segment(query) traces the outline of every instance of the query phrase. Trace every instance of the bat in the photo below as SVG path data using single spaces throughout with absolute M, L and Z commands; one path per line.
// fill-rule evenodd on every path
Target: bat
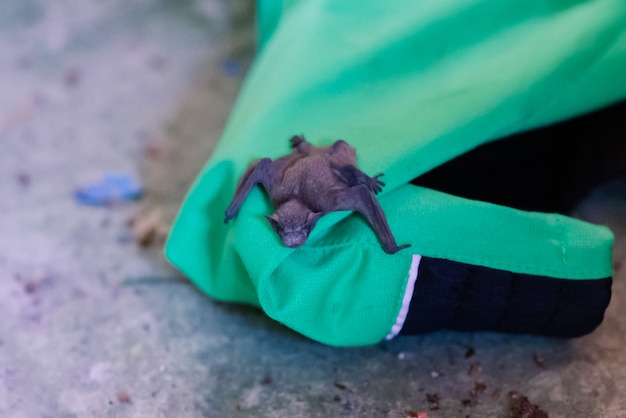
M 370 177 L 356 167 L 356 150 L 345 141 L 339 140 L 329 146 L 314 146 L 301 135 L 295 135 L 290 140 L 292 153 L 274 160 L 263 158 L 251 164 L 240 179 L 232 201 L 225 211 L 225 224 L 236 217 L 244 201 L 250 192 L 257 184 L 261 184 L 268 193 L 276 212 L 266 218 L 277 233 L 285 247 L 294 248 L 302 246 L 306 241 L 311 231 L 322 216 L 333 211 L 356 211 L 365 217 L 382 243 L 383 250 L 387 253 L 392 254 L 410 246 L 409 244 L 397 246 L 384 213 L 375 197 L 385 184 L 379 180 L 380 174 Z

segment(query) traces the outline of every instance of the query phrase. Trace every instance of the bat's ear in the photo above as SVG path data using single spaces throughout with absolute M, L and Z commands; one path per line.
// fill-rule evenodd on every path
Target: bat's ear
M 276 215 L 277 214 L 274 214 L 270 216 L 265 216 L 266 218 L 269 222 L 273 229 L 277 232 L 281 231 L 280 230 L 280 223 Z
M 307 226 L 311 229 L 315 226 L 316 222 L 320 219 L 323 214 L 322 212 L 310 212 L 307 218 Z

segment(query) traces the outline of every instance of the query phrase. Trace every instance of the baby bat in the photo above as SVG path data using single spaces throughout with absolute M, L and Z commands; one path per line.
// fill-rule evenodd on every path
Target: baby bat
M 303 245 L 307 239 L 309 234 L 321 216 L 334 211 L 352 210 L 361 213 L 369 222 L 381 241 L 385 252 L 391 254 L 410 246 L 406 244 L 398 247 L 387 222 L 386 217 L 374 195 L 382 190 L 383 182 L 378 179 L 382 174 L 370 177 L 356 167 L 356 150 L 343 140 L 338 140 L 332 146 L 318 147 L 306 141 L 303 136 L 293 136 L 290 140 L 293 149 L 291 153 L 274 161 L 268 158 L 264 158 L 252 164 L 241 177 L 232 200 L 225 213 L 226 223 L 235 217 L 244 201 L 252 189 L 260 182 L 268 193 L 276 211 L 273 215 L 266 217 L 285 245 L 290 248 L 295 248 Z

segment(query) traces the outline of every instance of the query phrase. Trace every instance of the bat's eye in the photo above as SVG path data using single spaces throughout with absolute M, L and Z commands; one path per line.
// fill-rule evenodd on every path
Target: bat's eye
M 307 221 L 305 226 L 308 230 L 309 231 L 316 225 L 317 221 L 321 218 L 322 214 L 322 212 L 317 212 L 313 213 L 310 213 L 307 218 Z
M 282 226 L 278 220 L 272 216 L 266 216 L 266 218 L 269 222 L 272 227 L 276 232 L 280 234 L 283 229 Z

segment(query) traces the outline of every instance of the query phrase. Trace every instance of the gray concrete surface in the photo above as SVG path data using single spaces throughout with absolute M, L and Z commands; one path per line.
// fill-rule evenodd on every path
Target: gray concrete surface
M 0 319 L 0 417 L 406 417 L 425 411 L 429 417 L 507 417 L 508 393 L 517 390 L 555 417 L 626 417 L 626 338 L 625 271 L 621 266 L 626 257 L 626 182 L 618 181 L 589 197 L 578 209 L 577 216 L 611 226 L 617 235 L 614 295 L 604 323 L 594 334 L 572 341 L 483 333 L 441 332 L 426 336 L 405 337 L 370 347 L 341 349 L 316 344 L 282 327 L 251 308 L 217 303 L 200 293 L 164 261 L 158 242 L 145 249 L 137 245 L 128 220 L 159 207 L 166 222 L 170 222 L 185 192 L 219 136 L 254 50 L 251 1 L 184 0 L 88 1 L 79 0 L 8 0 L 0 3 Z M 73 191 L 109 171 L 135 175 L 148 189 L 143 201 L 103 208 L 80 206 L 73 200 Z

